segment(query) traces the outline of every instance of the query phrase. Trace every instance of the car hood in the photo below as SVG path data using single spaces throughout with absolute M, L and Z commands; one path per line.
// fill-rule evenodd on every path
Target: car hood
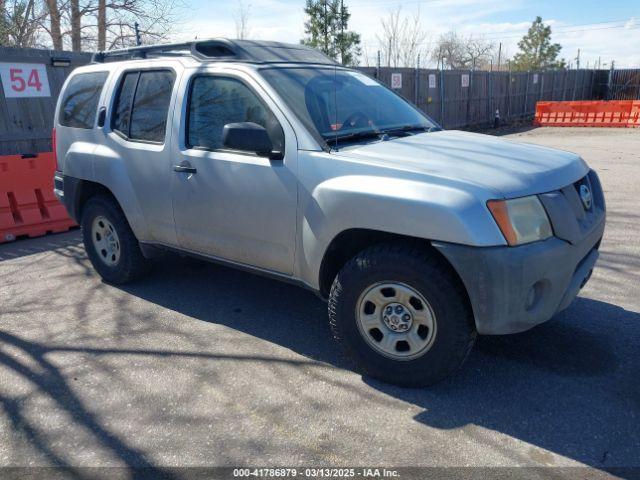
M 464 182 L 491 189 L 507 198 L 547 192 L 561 188 L 585 176 L 589 169 L 585 162 L 576 154 L 526 143 L 520 143 L 491 136 L 459 131 L 440 131 L 347 147 L 339 152 L 349 159 L 383 167 L 429 175 L 458 182 Z

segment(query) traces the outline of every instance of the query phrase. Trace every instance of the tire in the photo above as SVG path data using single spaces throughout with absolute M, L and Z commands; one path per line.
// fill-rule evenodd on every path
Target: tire
M 330 325 L 333 335 L 362 373 L 378 380 L 405 387 L 421 387 L 433 384 L 447 377 L 463 364 L 475 341 L 476 333 L 472 312 L 463 286 L 448 264 L 434 252 L 404 244 L 384 244 L 368 248 L 349 261 L 337 275 L 332 285 L 328 305 Z M 390 328 L 406 328 L 405 332 L 393 332 Z M 395 303 L 385 303 L 396 298 L 404 299 Z M 394 311 L 403 312 L 402 316 L 393 316 Z M 398 306 L 405 306 L 405 310 L 397 310 Z
M 83 207 L 81 219 L 81 226 L 84 245 L 89 258 L 94 268 L 106 282 L 114 284 L 125 284 L 141 277 L 148 271 L 148 263 L 141 252 L 139 244 L 128 223 L 124 214 L 117 203 L 112 197 L 105 195 L 97 195 L 90 198 Z M 103 234 L 108 231 L 112 233 Z

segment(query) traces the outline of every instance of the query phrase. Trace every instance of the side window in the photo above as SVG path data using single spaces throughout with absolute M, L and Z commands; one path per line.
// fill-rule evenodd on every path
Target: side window
M 107 72 L 90 73 L 78 74 L 71 79 L 65 90 L 59 113 L 59 124 L 68 127 L 89 129 L 93 128 L 96 116 L 100 95 L 108 74 Z
M 119 93 L 118 98 L 114 112 L 113 123 L 112 128 L 126 137 L 129 137 L 130 129 L 130 120 L 131 108 L 138 80 L 139 72 L 129 72 L 124 75 Z
M 164 142 L 168 111 L 175 77 L 171 71 L 160 70 L 162 71 L 151 71 L 129 72 L 124 75 L 118 95 L 113 118 L 112 128 L 128 139 L 160 143 Z
M 284 152 L 284 135 L 281 127 L 274 115 L 256 94 L 241 81 L 227 77 L 199 76 L 194 78 L 190 87 L 186 139 L 187 146 L 212 150 L 223 149 L 222 140 L 223 127 L 228 123 L 247 122 L 257 123 L 267 129 L 275 150 Z

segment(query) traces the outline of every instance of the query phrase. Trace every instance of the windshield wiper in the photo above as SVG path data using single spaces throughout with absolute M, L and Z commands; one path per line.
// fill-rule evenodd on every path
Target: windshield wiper
M 382 132 L 375 130 L 365 130 L 367 131 L 362 131 L 346 133 L 342 134 L 330 135 L 323 135 L 326 142 L 330 144 L 333 141 L 348 141 L 365 139 L 370 138 L 380 138 Z
M 433 126 L 428 127 L 423 125 L 405 125 L 403 126 L 385 129 L 380 130 L 380 134 L 395 135 L 407 135 L 411 132 L 417 132 L 415 131 L 426 132 L 430 132 L 434 131 L 439 130 L 437 127 Z
M 405 136 L 415 131 L 430 132 L 440 130 L 438 127 L 432 126 L 428 127 L 423 125 L 405 125 L 403 126 L 379 130 L 371 130 L 352 132 L 341 134 L 326 134 L 322 136 L 329 145 L 333 142 L 355 141 L 373 138 L 381 139 L 383 140 L 388 139 L 388 136 Z

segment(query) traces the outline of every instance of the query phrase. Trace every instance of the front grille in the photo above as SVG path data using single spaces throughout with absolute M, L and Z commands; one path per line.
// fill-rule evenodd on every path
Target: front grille
M 600 223 L 604 215 L 605 205 L 601 186 L 596 173 L 591 170 L 587 175 L 576 182 L 556 191 L 539 195 L 551 222 L 555 236 L 573 244 L 578 243 L 594 228 Z M 582 185 L 586 185 L 591 195 L 591 201 L 587 209 L 581 197 L 580 191 Z

